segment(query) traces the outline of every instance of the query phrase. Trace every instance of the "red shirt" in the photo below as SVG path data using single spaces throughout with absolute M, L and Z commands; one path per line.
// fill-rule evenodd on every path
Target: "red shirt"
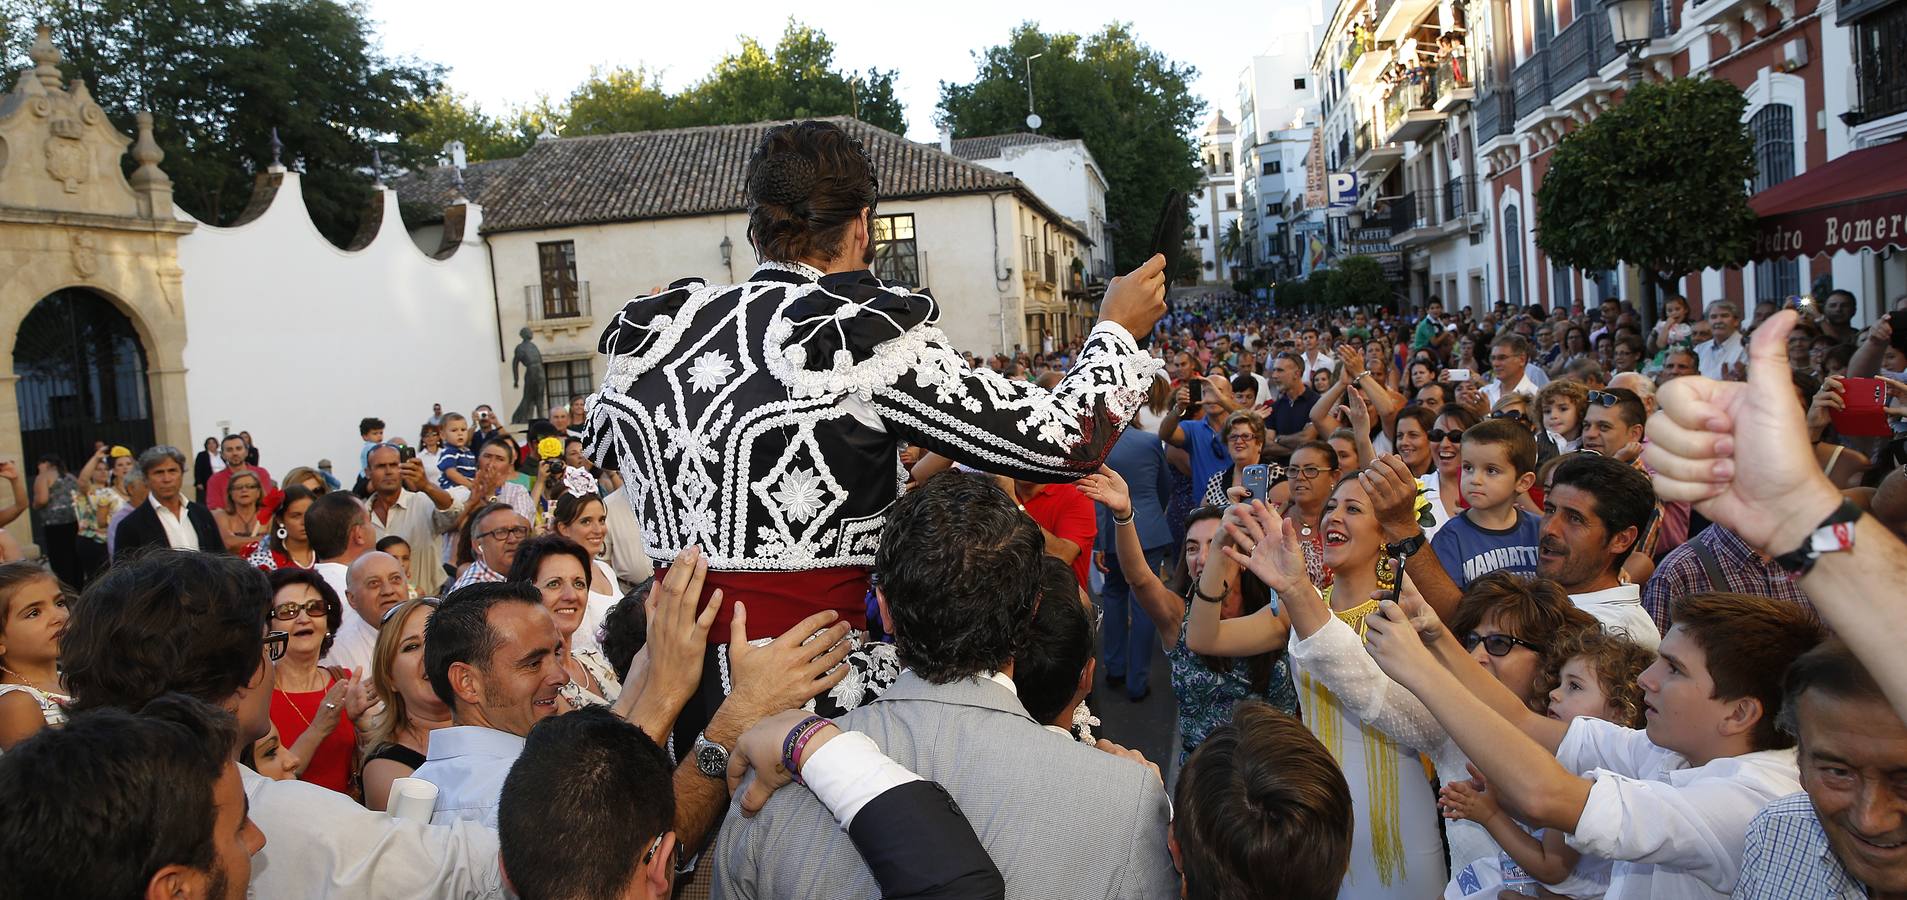
M 1075 543 L 1081 551 L 1072 564 L 1082 589 L 1088 585 L 1090 557 L 1097 533 L 1097 522 L 1093 502 L 1072 485 L 1068 484 L 1043 485 L 1037 493 L 1023 501 L 1023 508 L 1042 528 L 1058 537 Z
M 348 779 L 356 742 L 356 730 L 348 715 L 341 710 L 339 723 L 320 744 L 299 779 L 343 793 L 348 793 Z M 282 745 L 288 749 L 311 726 L 330 684 L 329 680 L 325 688 L 310 692 L 290 692 L 274 689 L 271 699 L 270 717 L 278 729 Z

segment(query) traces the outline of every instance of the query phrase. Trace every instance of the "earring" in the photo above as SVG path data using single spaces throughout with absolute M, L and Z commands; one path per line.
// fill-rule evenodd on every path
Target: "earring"
M 1388 556 L 1380 556 L 1376 564 L 1376 576 L 1380 589 L 1388 590 L 1395 586 L 1397 574 L 1394 561 Z
M 276 538 L 280 541 L 285 541 L 288 537 L 288 533 L 286 528 L 282 524 L 276 529 L 275 534 Z

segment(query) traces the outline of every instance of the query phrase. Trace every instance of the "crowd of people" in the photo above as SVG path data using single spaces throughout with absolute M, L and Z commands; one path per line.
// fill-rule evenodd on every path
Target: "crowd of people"
M 1660 324 L 1611 299 L 1597 308 L 1288 310 L 1225 294 L 1166 304 L 1162 257 L 1113 281 L 1092 332 L 1064 345 L 977 359 L 946 344 L 932 298 L 868 273 L 876 177 L 865 150 L 831 123 L 771 129 L 749 162 L 750 238 L 764 264 L 740 286 L 684 281 L 620 309 L 601 339 L 610 364 L 600 392 L 528 425 L 433 408 L 413 443 L 367 415 L 355 467 L 297 460 L 275 479 L 245 432 L 208 440 L 192 466 L 178 448 L 99 446 L 75 474 L 58 457 L 0 467 L 14 494 L 0 523 L 34 511 L 37 554 L 0 546 L 0 897 L 888 897 L 1747 898 L 1907 897 L 1907 599 L 1886 587 L 1907 576 L 1907 369 L 1887 319 L 1855 328 L 1855 297 L 1837 290 L 1815 312 L 1669 300 Z M 1173 735 L 1112 735 L 1171 747 L 1159 760 L 1099 738 L 1093 709 L 1146 699 L 1156 687 L 1173 695 Z

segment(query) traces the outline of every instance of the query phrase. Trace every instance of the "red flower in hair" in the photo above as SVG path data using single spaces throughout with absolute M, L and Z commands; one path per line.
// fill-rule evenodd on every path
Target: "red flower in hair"
M 274 488 L 262 500 L 257 516 L 260 524 L 269 524 L 276 511 L 284 502 L 285 494 L 282 489 Z

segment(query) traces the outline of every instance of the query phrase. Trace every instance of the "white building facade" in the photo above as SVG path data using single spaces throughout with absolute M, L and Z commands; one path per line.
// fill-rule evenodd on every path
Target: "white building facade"
M 1235 128 L 1220 110 L 1215 112 L 1200 133 L 1199 148 L 1201 175 L 1200 188 L 1190 211 L 1199 258 L 1199 281 L 1210 284 L 1230 284 L 1234 281 L 1233 271 L 1236 261 L 1244 255 L 1243 233 L 1238 223 L 1241 217 L 1234 154 Z M 1235 229 L 1239 233 L 1237 238 L 1231 237 Z
M 1307 23 L 1295 22 L 1262 54 L 1256 56 L 1240 75 L 1238 93 L 1239 117 L 1233 141 L 1244 251 L 1240 266 L 1255 280 L 1271 282 L 1296 276 L 1300 272 L 1302 238 L 1296 224 L 1304 218 L 1307 158 L 1315 125 L 1316 79 L 1308 63 L 1316 29 Z
M 1072 220 L 1092 243 L 1085 256 L 1087 281 L 1102 284 L 1113 275 L 1112 248 L 1107 236 L 1107 182 L 1103 171 L 1082 140 L 1061 140 L 1029 132 L 956 139 L 944 133 L 941 144 L 942 151 L 1019 180 L 1058 214 Z

